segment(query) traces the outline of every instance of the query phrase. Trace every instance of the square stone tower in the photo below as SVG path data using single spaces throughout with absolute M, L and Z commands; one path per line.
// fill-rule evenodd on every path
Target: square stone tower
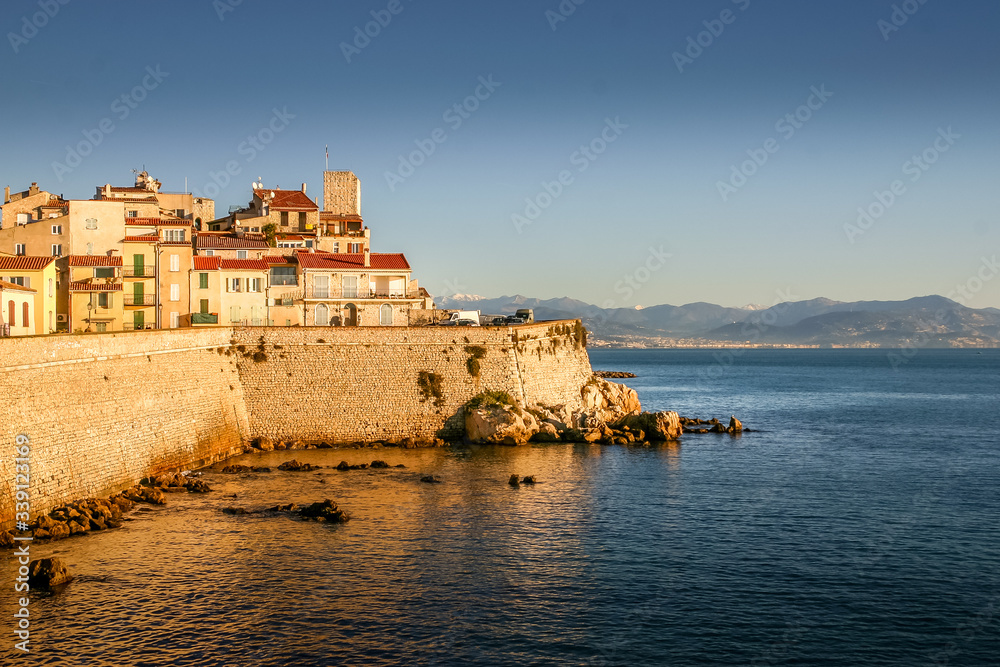
M 324 212 L 342 215 L 361 216 L 361 188 L 359 178 L 351 171 L 324 171 Z

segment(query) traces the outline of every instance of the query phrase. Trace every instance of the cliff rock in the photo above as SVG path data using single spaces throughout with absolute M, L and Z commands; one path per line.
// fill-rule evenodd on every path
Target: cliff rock
M 525 444 L 540 429 L 537 420 L 529 413 L 512 406 L 505 406 L 499 407 L 480 408 L 466 411 L 465 418 L 466 435 L 469 441 L 473 443 L 491 443 L 496 444 L 519 445 Z
M 584 412 L 590 413 L 606 422 L 616 421 L 628 415 L 640 414 L 641 408 L 636 391 L 626 386 L 595 377 L 581 389 L 581 396 Z
M 626 416 L 616 422 L 613 427 L 620 429 L 627 426 L 632 431 L 643 431 L 648 440 L 674 440 L 679 438 L 683 432 L 678 413 L 670 411 L 653 413 L 647 412 Z

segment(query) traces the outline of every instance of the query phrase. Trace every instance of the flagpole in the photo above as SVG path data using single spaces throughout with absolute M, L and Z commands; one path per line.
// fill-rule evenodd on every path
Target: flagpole
M 326 149 L 326 171 L 329 171 L 329 148 L 327 144 Z

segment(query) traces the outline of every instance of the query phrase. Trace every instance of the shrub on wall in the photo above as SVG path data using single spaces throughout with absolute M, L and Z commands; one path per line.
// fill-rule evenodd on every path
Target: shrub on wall
M 442 384 L 442 378 L 435 373 L 421 370 L 418 374 L 417 384 L 421 395 L 421 402 L 425 402 L 433 398 L 435 407 L 441 407 L 444 403 L 444 398 Z

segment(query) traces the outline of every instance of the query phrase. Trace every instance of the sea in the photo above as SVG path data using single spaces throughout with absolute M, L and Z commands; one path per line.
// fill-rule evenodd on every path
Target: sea
M 284 451 L 246 455 L 227 462 L 274 466 L 293 458 L 325 467 L 318 471 L 228 475 L 205 471 L 211 494 L 170 494 L 166 506 L 143 507 L 120 529 L 32 547 L 32 557 L 59 556 L 77 578 L 57 594 L 30 593 L 30 654 L 13 649 L 16 562 L 10 552 L 0 553 L 2 665 L 106 666 L 533 665 L 1000 665 L 1000 350 L 591 350 L 593 368 L 628 372 L 645 410 L 676 410 L 684 417 L 739 419 L 750 430 L 742 434 L 689 434 L 678 442 L 632 447 L 561 443 L 518 447 L 466 446 L 412 450 L 391 448 Z M 353 515 L 346 525 L 311 523 L 269 514 L 229 515 L 221 509 L 232 506 L 254 511 L 285 502 L 304 504 L 329 498 Z M 376 458 L 404 468 L 337 471 L 338 462 L 369 463 Z M 538 484 L 511 487 L 511 474 L 536 476 Z M 420 482 L 431 474 L 442 483 Z

